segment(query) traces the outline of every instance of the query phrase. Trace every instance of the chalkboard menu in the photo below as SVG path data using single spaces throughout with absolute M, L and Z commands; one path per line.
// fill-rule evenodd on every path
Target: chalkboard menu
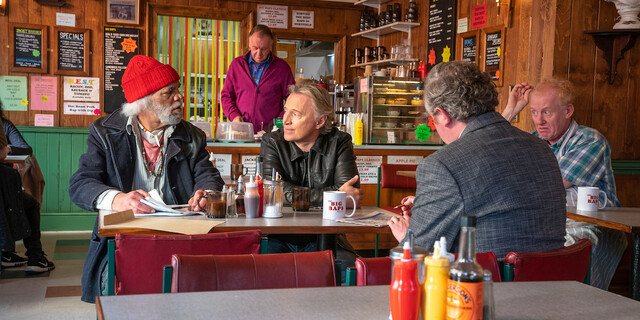
M 90 31 L 86 29 L 63 27 L 55 27 L 54 32 L 57 43 L 57 52 L 56 50 L 57 62 L 55 65 L 55 73 L 58 74 L 85 76 L 89 75 L 88 48 Z
M 502 75 L 500 74 L 501 58 L 502 54 L 501 49 L 502 35 L 502 31 L 495 32 L 485 33 L 485 72 L 488 72 L 493 80 L 497 80 L 501 79 Z
M 11 24 L 10 43 L 13 44 L 13 48 L 10 52 L 10 61 L 12 62 L 10 66 L 10 71 L 45 73 L 47 72 L 47 49 L 45 46 L 47 42 L 47 26 L 24 24 Z
M 462 53 L 461 60 L 464 61 L 476 62 L 477 52 L 476 54 L 477 48 L 477 40 L 476 36 L 471 36 L 473 37 L 462 38 Z
M 126 102 L 121 85 L 121 80 L 127 65 L 132 57 L 139 54 L 139 37 L 140 29 L 126 28 L 104 27 L 104 34 L 104 106 L 103 110 L 107 113 L 111 113 L 121 107 L 122 103 Z
M 429 67 L 441 62 L 447 62 L 455 59 L 455 41 L 456 37 L 455 30 L 457 0 L 429 0 L 429 10 L 428 33 L 427 50 L 428 54 L 427 63 Z

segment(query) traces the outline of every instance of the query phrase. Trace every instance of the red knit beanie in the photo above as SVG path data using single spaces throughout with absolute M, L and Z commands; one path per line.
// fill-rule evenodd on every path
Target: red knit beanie
M 129 62 L 122 77 L 122 86 L 127 102 L 131 103 L 152 93 L 166 86 L 179 80 L 179 76 L 174 68 L 167 64 L 163 64 L 153 58 L 142 55 L 136 55 Z

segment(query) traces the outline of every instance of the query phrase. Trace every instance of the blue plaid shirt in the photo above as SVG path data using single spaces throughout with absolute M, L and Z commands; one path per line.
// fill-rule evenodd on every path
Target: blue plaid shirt
M 251 53 L 250 54 L 249 52 L 247 64 L 248 63 L 250 73 L 253 80 L 256 86 L 258 86 L 260 80 L 264 72 L 268 66 L 272 59 L 271 55 L 264 61 L 262 63 L 258 63 L 253 60 Z
M 613 171 L 611 164 L 610 145 L 604 136 L 595 129 L 578 125 L 576 121 L 572 120 L 570 127 L 556 143 L 549 146 L 557 158 L 563 179 L 575 185 L 566 190 L 568 194 L 572 189 L 577 192 L 577 186 L 595 186 L 606 193 L 608 199 L 607 206 L 620 206 L 616 193 Z M 541 138 L 536 130 L 531 133 Z

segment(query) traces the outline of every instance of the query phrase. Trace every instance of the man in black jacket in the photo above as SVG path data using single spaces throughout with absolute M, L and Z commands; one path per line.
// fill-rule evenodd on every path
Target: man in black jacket
M 283 129 L 266 134 L 262 137 L 261 154 L 264 160 L 264 179 L 271 179 L 272 168 L 282 176 L 285 192 L 292 190 L 293 186 L 310 186 L 310 200 L 312 206 L 321 206 L 324 191 L 338 190 L 354 197 L 357 207 L 361 202 L 364 193 L 359 187 L 359 178 L 350 135 L 342 132 L 333 127 L 333 110 L 326 90 L 312 83 L 304 83 L 289 87 L 291 92 L 284 106 Z M 289 252 L 317 251 L 316 237 L 312 235 L 270 235 L 268 249 L 270 253 Z M 355 261 L 355 251 L 341 234 L 338 238 L 337 259 L 345 261 L 350 265 Z

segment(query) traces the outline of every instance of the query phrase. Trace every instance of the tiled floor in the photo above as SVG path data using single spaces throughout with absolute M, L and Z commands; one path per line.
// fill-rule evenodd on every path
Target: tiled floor
M 0 274 L 0 319 L 96 319 L 95 305 L 80 301 L 81 288 L 80 281 L 83 263 L 87 250 L 91 231 L 75 232 L 43 232 L 42 237 L 43 248 L 49 259 L 55 263 L 56 268 L 52 271 L 36 275 L 27 276 L 24 271 L 24 267 L 16 268 L 3 268 Z M 24 254 L 25 250 L 20 241 L 16 245 L 16 251 L 20 254 Z

